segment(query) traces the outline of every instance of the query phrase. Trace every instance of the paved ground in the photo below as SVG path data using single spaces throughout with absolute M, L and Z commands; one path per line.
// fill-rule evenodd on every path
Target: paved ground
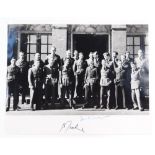
M 117 110 L 113 109 L 109 110 L 90 108 L 84 109 L 80 108 L 82 107 L 82 104 L 78 104 L 76 109 L 69 109 L 66 105 L 66 108 L 65 109 L 61 109 L 57 108 L 57 109 L 44 110 L 40 110 L 32 111 L 30 108 L 30 104 L 26 104 L 20 104 L 18 105 L 22 108 L 18 111 L 13 111 L 12 105 L 11 103 L 10 111 L 7 112 L 7 115 L 145 115 L 149 114 L 149 110 L 142 111 L 142 112 L 138 110 L 133 110 L 119 109 Z M 56 107 L 59 107 L 59 103 L 58 104 L 57 102 Z M 20 99 L 19 103 L 21 103 L 21 99 Z
M 12 107 L 8 113 L 7 111 L 7 115 L 145 115 L 149 114 L 149 111 L 147 110 L 140 112 L 142 111 L 136 110 L 131 110 L 133 109 L 129 110 L 124 109 L 114 110 L 116 109 L 107 110 L 90 108 L 84 109 L 79 108 L 75 109 L 57 109 L 43 110 L 31 111 L 30 106 L 31 105 L 20 105 L 21 109 L 22 110 L 17 111 L 13 111 Z
M 11 111 L 7 112 L 7 115 L 145 115 L 149 114 L 149 111 L 145 111 L 141 112 L 137 110 L 104 110 L 88 109 L 84 109 L 84 110 L 79 109 L 73 110 L 69 109 L 65 109 L 63 110 L 46 110 L 32 111 L 28 110 L 20 111 Z

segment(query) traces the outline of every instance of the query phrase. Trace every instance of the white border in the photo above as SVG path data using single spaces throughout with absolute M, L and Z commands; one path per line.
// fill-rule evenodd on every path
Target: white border
M 23 2 L 17 0 L 11 1 L 5 0 L 1 6 L 0 11 L 0 64 L 1 68 L 0 75 L 0 102 L 1 100 L 0 109 L 0 136 L 3 137 L 0 141 L 1 149 L 2 154 L 52 154 L 82 154 L 115 154 L 119 153 L 120 155 L 129 154 L 154 154 L 153 141 L 154 143 L 154 104 L 153 100 L 154 92 L 154 59 L 155 55 L 154 42 L 154 30 L 155 26 L 154 21 L 154 4 L 150 1 L 142 1 L 136 0 L 125 1 L 121 0 L 113 1 L 110 0 L 106 1 L 101 0 L 89 1 L 80 0 L 76 1 L 59 1 L 61 0 L 51 1 L 47 0 L 41 1 L 33 1 L 27 0 Z M 49 123 L 53 119 L 57 121 L 58 119 L 51 117 L 47 117 L 47 123 L 42 129 L 40 134 L 35 136 L 33 134 L 35 131 L 35 125 L 33 124 L 37 119 L 39 122 L 39 118 L 33 117 L 31 123 L 31 130 L 27 129 L 26 130 L 24 125 L 24 130 L 31 132 L 31 135 L 23 135 L 19 136 L 6 133 L 5 123 L 6 119 L 4 102 L 5 102 L 5 91 L 1 91 L 5 89 L 5 76 L 6 68 L 4 67 L 6 64 L 6 46 L 7 48 L 6 32 L 7 24 L 11 24 L 14 23 L 24 23 L 28 24 L 35 23 L 59 23 L 63 24 L 70 23 L 80 23 L 87 24 L 85 23 L 102 24 L 149 24 L 149 33 L 150 73 L 150 103 L 151 107 L 150 116 L 117 116 L 113 118 L 113 116 L 107 119 L 113 119 L 112 123 L 114 124 L 120 122 L 121 129 L 113 131 L 108 136 L 104 135 L 96 136 L 78 136 L 71 137 L 65 136 L 57 138 L 56 136 L 44 135 L 47 129 Z M 17 133 L 23 132 L 22 128 L 19 124 L 19 121 L 30 121 L 26 118 L 19 117 L 18 120 L 15 116 L 11 123 L 12 123 Z M 101 125 L 100 121 L 99 119 L 97 124 L 91 123 L 91 127 Z M 39 123 L 41 124 L 46 118 L 44 117 Z M 106 117 L 102 122 L 106 124 Z M 121 118 L 116 122 L 117 117 Z M 135 125 L 135 129 L 133 128 L 133 124 Z M 112 133 L 118 135 L 111 135 Z M 17 122 L 14 124 L 14 120 Z M 99 132 L 96 127 L 96 129 L 99 134 Z M 90 130 L 93 129 L 89 127 Z M 110 129 L 109 123 L 108 125 Z M 112 125 L 111 129 L 113 129 Z

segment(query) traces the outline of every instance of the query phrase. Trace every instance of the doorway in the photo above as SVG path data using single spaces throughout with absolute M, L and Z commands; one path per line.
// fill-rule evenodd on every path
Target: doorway
M 89 56 L 90 51 L 91 52 L 98 51 L 99 57 L 101 58 L 103 57 L 103 53 L 108 51 L 108 43 L 109 37 L 108 35 L 94 34 L 73 34 L 73 50 L 78 50 L 76 51 L 81 52 L 85 55 L 84 56 L 86 60 Z

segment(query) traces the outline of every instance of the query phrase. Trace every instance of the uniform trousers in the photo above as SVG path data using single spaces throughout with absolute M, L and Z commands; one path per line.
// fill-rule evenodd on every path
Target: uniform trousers
M 25 82 L 20 82 L 19 87 L 21 90 L 22 103 L 23 105 L 25 101 L 26 102 L 25 98 L 28 87 L 28 84 Z
M 45 85 L 45 103 L 47 107 L 49 105 L 47 104 L 51 101 L 50 100 L 52 96 L 52 103 L 54 104 L 56 102 L 57 96 L 57 89 L 58 83 L 56 78 L 54 79 L 48 79 Z
M 19 87 L 16 81 L 10 81 L 6 84 L 8 85 L 7 90 L 8 93 L 7 98 L 7 110 L 9 110 L 10 106 L 10 100 L 12 93 L 13 95 L 13 109 L 16 110 L 18 105 L 19 99 Z
M 100 106 L 103 106 L 109 109 L 110 95 L 110 86 L 101 86 L 100 89 Z M 106 101 L 102 101 L 106 98 L 104 96 L 106 95 L 107 100 Z
M 122 103 L 124 109 L 125 107 L 126 109 L 126 105 L 125 92 L 125 86 L 119 85 L 120 84 L 116 85 L 115 86 L 115 96 L 116 104 L 116 108 L 120 107 L 120 103 Z
M 92 98 L 92 100 L 95 104 L 96 90 L 96 84 L 94 83 L 89 84 L 91 83 L 89 83 L 85 85 L 85 98 L 86 104 L 90 104 L 89 103 Z
M 84 93 L 84 88 L 83 90 L 84 82 L 84 77 L 79 75 L 77 75 L 76 80 L 76 92 L 78 97 L 81 98 L 83 97 Z
M 31 108 L 33 109 L 40 110 L 41 108 L 43 97 L 42 99 L 43 95 L 43 92 L 42 89 L 43 91 L 42 86 L 43 84 L 40 82 L 38 82 L 35 87 L 36 88 L 30 88 L 30 100 Z
M 72 107 L 73 105 L 74 90 L 72 89 L 74 89 L 72 81 L 71 83 L 68 77 L 64 77 L 63 79 L 62 77 L 62 81 L 61 96 L 61 103 L 63 107 L 64 105 L 66 95 L 69 100 L 69 106 Z

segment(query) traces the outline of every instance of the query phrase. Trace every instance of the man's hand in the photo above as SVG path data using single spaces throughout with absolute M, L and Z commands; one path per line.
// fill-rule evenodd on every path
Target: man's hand
M 33 86 L 29 86 L 30 89 L 34 89 L 34 87 Z
M 62 88 L 62 84 L 59 84 L 60 88 Z

